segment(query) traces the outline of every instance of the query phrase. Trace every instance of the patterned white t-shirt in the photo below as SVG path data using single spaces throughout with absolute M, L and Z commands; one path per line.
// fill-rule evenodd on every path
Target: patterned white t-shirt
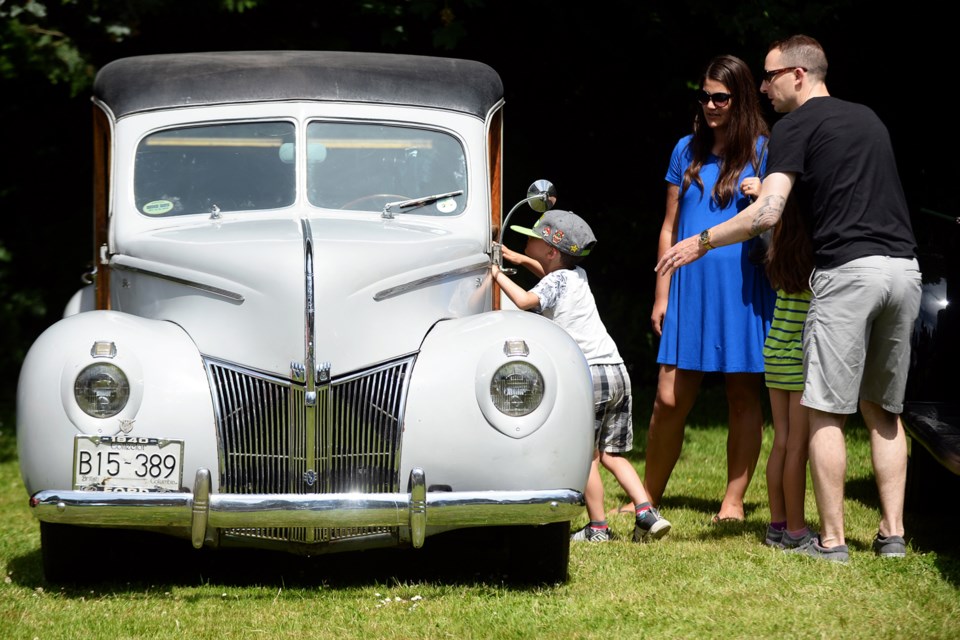
M 573 269 L 560 269 L 547 274 L 530 290 L 539 297 L 539 306 L 532 310 L 554 321 L 574 338 L 583 352 L 589 364 L 619 364 L 623 362 L 615 343 L 608 333 L 600 318 L 586 273 L 580 266 Z

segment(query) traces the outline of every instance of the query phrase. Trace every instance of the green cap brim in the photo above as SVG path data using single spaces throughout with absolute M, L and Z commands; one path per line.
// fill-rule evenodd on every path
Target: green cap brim
M 520 233 L 532 237 L 539 238 L 542 237 L 531 229 L 522 227 L 515 225 L 511 225 L 511 229 Z

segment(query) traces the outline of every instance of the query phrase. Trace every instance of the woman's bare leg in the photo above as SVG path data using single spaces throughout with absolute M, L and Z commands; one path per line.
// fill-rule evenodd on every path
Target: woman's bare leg
M 703 372 L 683 370 L 671 365 L 661 365 L 658 381 L 657 392 L 647 436 L 647 448 L 643 483 L 653 506 L 659 506 L 668 481 L 681 452 L 686 418 L 696 398 L 703 376 Z
M 761 398 L 763 374 L 744 373 L 736 374 L 725 374 L 728 408 L 729 427 L 727 445 L 727 488 L 717 516 L 721 519 L 743 519 L 745 515 L 744 510 L 744 497 L 757 464 L 762 443 L 763 416 Z

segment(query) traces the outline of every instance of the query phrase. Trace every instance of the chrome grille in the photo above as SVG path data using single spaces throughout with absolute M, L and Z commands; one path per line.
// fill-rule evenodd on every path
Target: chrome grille
M 215 406 L 220 464 L 219 475 L 221 493 L 255 494 L 272 493 L 368 493 L 399 492 L 399 450 L 407 383 L 414 356 L 338 378 L 317 388 L 316 411 L 307 412 L 305 386 L 208 358 L 206 364 Z M 227 536 L 309 543 L 319 543 L 385 532 L 390 528 L 249 528 L 224 531 Z M 309 414 L 316 415 L 312 425 L 306 422 Z M 312 452 L 307 449 L 310 441 L 315 443 Z

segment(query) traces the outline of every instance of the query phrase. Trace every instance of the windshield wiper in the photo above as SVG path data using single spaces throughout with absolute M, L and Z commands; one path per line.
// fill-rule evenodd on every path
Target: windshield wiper
M 463 189 L 454 191 L 426 196 L 418 198 L 392 202 L 389 202 L 385 204 L 381 214 L 383 218 L 391 219 L 395 217 L 392 209 L 398 209 L 402 211 L 410 210 L 422 207 L 436 202 L 445 198 L 463 195 Z

